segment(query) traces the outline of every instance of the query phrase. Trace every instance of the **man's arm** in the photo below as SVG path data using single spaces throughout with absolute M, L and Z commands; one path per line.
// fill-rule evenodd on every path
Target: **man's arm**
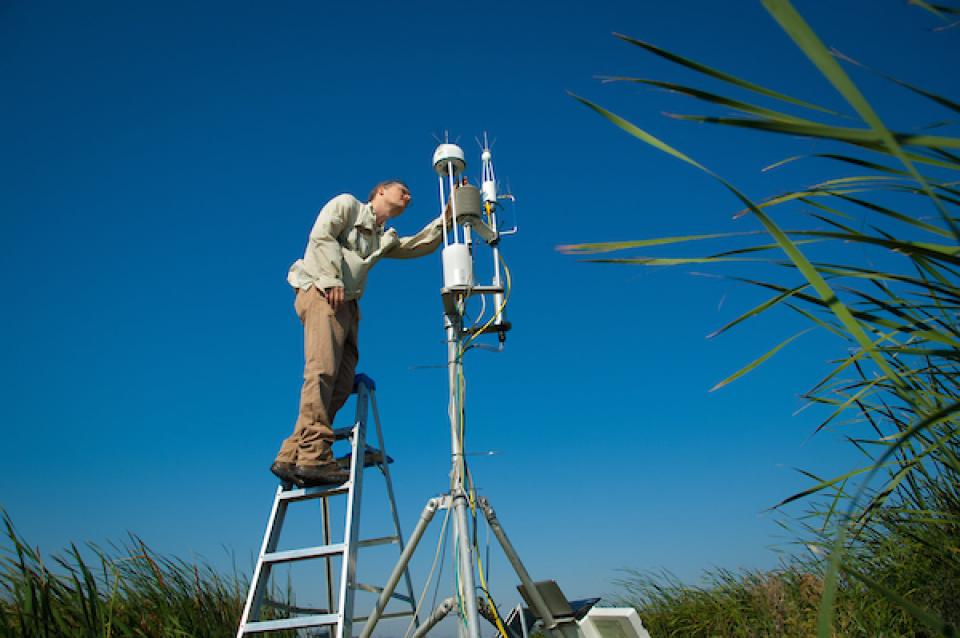
M 349 208 L 354 199 L 349 195 L 341 195 L 332 199 L 322 208 L 310 233 L 303 265 L 315 280 L 314 285 L 321 290 L 328 291 L 328 297 L 331 297 L 330 290 L 339 289 L 339 299 L 342 299 L 342 248 L 338 238 L 345 226 L 349 215 Z M 332 307 L 336 301 L 331 300 Z
M 392 258 L 414 258 L 423 256 L 433 252 L 440 244 L 442 240 L 443 215 L 428 224 L 416 234 L 412 236 L 398 237 L 396 241 L 383 256 Z M 392 230 L 387 232 L 396 232 Z
M 388 231 L 394 234 L 396 243 L 385 252 L 384 256 L 395 258 L 413 258 L 426 255 L 434 251 L 440 245 L 443 235 L 443 225 L 447 226 L 448 232 L 452 224 L 452 204 L 449 200 L 444 213 L 428 224 L 414 236 L 402 237 L 396 237 L 396 231 L 392 229 Z

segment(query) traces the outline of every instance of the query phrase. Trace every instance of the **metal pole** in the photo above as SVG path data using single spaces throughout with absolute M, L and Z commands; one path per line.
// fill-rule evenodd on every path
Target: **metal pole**
M 445 315 L 444 319 L 448 352 L 448 382 L 449 390 L 448 415 L 451 426 L 451 451 L 452 465 L 450 477 L 452 486 L 458 484 L 460 472 L 460 434 L 459 430 L 460 416 L 460 406 L 457 400 L 460 368 L 461 364 L 458 351 L 457 334 L 458 327 L 451 315 Z M 453 304 L 458 305 L 460 300 L 455 300 Z
M 470 537 L 466 511 L 467 510 L 466 495 L 461 493 L 454 497 L 454 532 L 457 542 L 459 558 L 459 577 L 467 634 L 467 638 L 479 638 L 479 625 L 473 567 L 473 550 Z
M 473 554 L 467 515 L 467 499 L 464 485 L 465 481 L 463 474 L 463 442 L 461 437 L 462 419 L 462 398 L 459 387 L 462 370 L 462 363 L 458 349 L 459 316 L 445 315 L 445 322 L 448 345 L 448 361 L 450 400 L 449 404 L 450 414 L 452 455 L 451 484 L 451 496 L 453 500 L 454 516 L 453 532 L 459 558 L 459 573 L 460 593 L 466 625 L 466 638 L 479 638 L 479 626 L 473 567 Z
M 375 627 L 391 598 L 400 579 L 405 572 L 408 564 L 427 527 L 431 521 L 442 502 L 442 498 L 433 498 L 428 501 L 413 532 L 385 586 L 379 597 L 376 605 L 366 622 L 359 638 L 370 638 Z
M 532 579 L 522 563 L 515 549 L 507 537 L 493 509 L 485 497 L 480 497 L 477 502 L 484 513 L 490 527 L 503 549 L 507 557 L 521 581 L 534 608 L 541 619 L 546 629 L 552 630 L 558 625 L 556 621 L 536 587 Z
M 436 609 L 412 635 L 411 638 L 421 638 L 427 634 L 430 630 L 444 618 L 454 609 L 456 602 L 452 596 L 444 600 Z

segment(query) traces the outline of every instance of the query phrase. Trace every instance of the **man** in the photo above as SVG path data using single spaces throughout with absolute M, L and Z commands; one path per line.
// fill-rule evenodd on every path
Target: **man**
M 309 237 L 304 257 L 292 264 L 287 280 L 296 291 L 295 309 L 304 327 L 305 366 L 299 413 L 292 435 L 283 442 L 271 471 L 282 480 L 308 486 L 342 483 L 348 479 L 350 473 L 338 465 L 332 453 L 334 417 L 351 393 L 359 354 L 357 344 L 359 314 L 358 301 L 362 294 L 369 269 L 382 257 L 411 258 L 429 254 L 441 244 L 444 219 L 442 215 L 411 237 L 399 237 L 394 229 L 384 229 L 386 221 L 402 214 L 411 201 L 409 189 L 401 180 L 388 180 L 375 185 L 365 205 L 348 193 L 334 197 L 321 209 Z

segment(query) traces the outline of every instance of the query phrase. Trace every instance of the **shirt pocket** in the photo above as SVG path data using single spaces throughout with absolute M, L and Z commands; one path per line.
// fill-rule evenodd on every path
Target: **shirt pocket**
M 359 256 L 364 259 L 370 256 L 377 248 L 377 241 L 375 229 L 372 225 L 366 225 L 359 221 L 351 230 L 348 236 L 348 247 Z

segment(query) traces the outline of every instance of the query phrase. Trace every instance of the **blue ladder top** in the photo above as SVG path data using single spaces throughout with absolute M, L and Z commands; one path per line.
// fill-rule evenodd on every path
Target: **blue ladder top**
M 354 380 L 354 384 L 352 393 L 358 393 L 359 385 L 362 384 L 366 386 L 369 391 L 376 391 L 376 383 L 371 377 L 363 373 L 356 373 Z

